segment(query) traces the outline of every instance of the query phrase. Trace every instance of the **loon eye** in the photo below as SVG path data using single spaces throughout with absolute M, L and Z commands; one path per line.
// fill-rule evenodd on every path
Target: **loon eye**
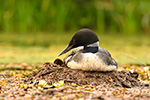
M 75 39 L 73 39 L 73 43 L 75 43 Z

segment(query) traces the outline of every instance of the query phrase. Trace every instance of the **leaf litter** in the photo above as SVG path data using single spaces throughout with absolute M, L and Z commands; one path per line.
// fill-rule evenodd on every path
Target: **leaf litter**
M 88 99 L 97 100 L 97 99 L 101 100 L 110 99 L 138 99 L 145 100 L 150 98 L 150 81 L 149 74 L 150 70 L 149 67 L 141 67 L 134 65 L 129 66 L 123 65 L 117 70 L 119 71 L 107 72 L 88 72 L 79 70 L 75 70 L 71 69 L 64 65 L 62 61 L 58 59 L 53 63 L 46 63 L 42 65 L 44 66 L 39 65 L 41 69 L 37 70 L 34 70 L 32 74 L 26 75 L 25 73 L 29 71 L 27 70 L 17 70 L 11 72 L 9 71 L 4 74 L 0 73 L 0 98 L 1 100 L 8 99 L 12 99 L 10 100 L 17 99 L 21 99 L 48 100 L 63 100 L 82 99 L 80 100 Z M 6 75 L 9 73 L 9 76 Z M 30 67 L 33 65 L 29 65 Z M 25 65 L 28 66 L 28 64 Z

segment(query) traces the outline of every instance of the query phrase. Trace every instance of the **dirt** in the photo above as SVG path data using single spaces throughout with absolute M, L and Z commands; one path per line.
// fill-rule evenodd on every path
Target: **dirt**
M 127 67 L 129 69 L 125 70 L 123 70 L 123 68 L 127 69 L 126 68 L 126 66 L 120 66 L 118 70 L 121 70 L 123 71 L 103 72 L 89 72 L 78 70 L 71 69 L 64 65 L 62 61 L 60 59 L 56 59 L 53 63 L 46 63 L 42 65 L 41 64 L 37 65 L 40 70 L 36 69 L 35 65 L 25 64 L 19 63 L 21 64 L 15 65 L 17 64 L 9 64 L 5 66 L 7 69 L 16 66 L 15 68 L 21 68 L 26 69 L 24 68 L 32 69 L 30 68 L 31 66 L 34 70 L 33 74 L 31 71 L 27 70 L 14 71 L 5 70 L 0 73 L 0 100 L 55 100 L 88 100 L 111 100 L 109 99 L 116 100 L 149 100 L 150 96 L 150 83 L 149 81 L 145 81 L 143 80 L 149 79 L 149 70 L 144 70 L 145 67 L 139 66 L 133 66 Z M 133 69 L 136 69 L 137 72 L 133 72 L 132 68 Z M 31 77 L 27 77 L 27 76 L 32 73 Z M 126 71 L 130 69 L 131 70 L 132 70 L 132 72 Z M 62 84 L 59 83 L 62 82 L 66 82 Z M 49 84 L 44 84 L 47 82 Z
M 103 85 L 113 87 L 119 87 L 130 88 L 134 87 L 149 86 L 149 84 L 145 84 L 141 83 L 138 79 L 138 75 L 140 75 L 136 72 L 132 72 L 125 70 L 120 71 L 104 72 L 99 72 L 95 71 L 91 72 L 90 71 L 86 71 L 71 69 L 64 65 L 62 60 L 58 59 L 57 59 L 53 62 L 55 63 L 47 63 L 43 64 L 43 68 L 39 70 L 34 71 L 32 76 L 31 76 L 24 81 L 30 84 L 34 83 L 36 81 L 41 79 L 46 81 L 49 84 L 53 84 L 51 83 L 57 82 L 61 80 L 64 80 L 64 82 L 66 85 L 70 85 L 73 83 L 74 83 L 80 86 L 85 85 L 89 85 L 96 86 Z

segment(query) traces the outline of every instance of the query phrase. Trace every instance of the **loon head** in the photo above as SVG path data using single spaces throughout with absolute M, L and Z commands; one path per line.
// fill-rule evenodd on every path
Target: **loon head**
M 92 30 L 88 29 L 80 29 L 72 38 L 69 44 L 59 55 L 59 56 L 63 54 L 64 54 L 72 49 L 80 46 L 84 46 L 84 48 L 93 47 L 95 48 L 93 49 L 95 53 L 95 49 L 97 52 L 99 45 L 99 40 L 97 36 Z M 89 49 L 84 49 L 87 50 Z

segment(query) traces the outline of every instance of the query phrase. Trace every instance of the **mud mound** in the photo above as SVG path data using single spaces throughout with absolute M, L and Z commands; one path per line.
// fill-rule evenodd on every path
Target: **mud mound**
M 138 73 L 134 72 L 132 73 L 128 71 L 124 70 L 122 71 L 104 72 L 92 72 L 77 70 L 71 69 L 65 66 L 61 60 L 57 59 L 54 63 L 45 63 L 43 66 L 43 68 L 37 71 L 34 71 L 32 76 L 25 80 L 25 82 L 32 83 L 36 80 L 42 79 L 46 81 L 49 84 L 53 84 L 51 83 L 57 82 L 61 80 L 64 80 L 65 84 L 70 85 L 73 83 L 76 83 L 78 85 L 91 85 L 96 86 L 101 85 L 105 85 L 113 87 L 119 86 L 117 87 L 127 87 L 125 88 L 138 87 L 142 85 L 142 83 L 137 79 L 138 77 Z

